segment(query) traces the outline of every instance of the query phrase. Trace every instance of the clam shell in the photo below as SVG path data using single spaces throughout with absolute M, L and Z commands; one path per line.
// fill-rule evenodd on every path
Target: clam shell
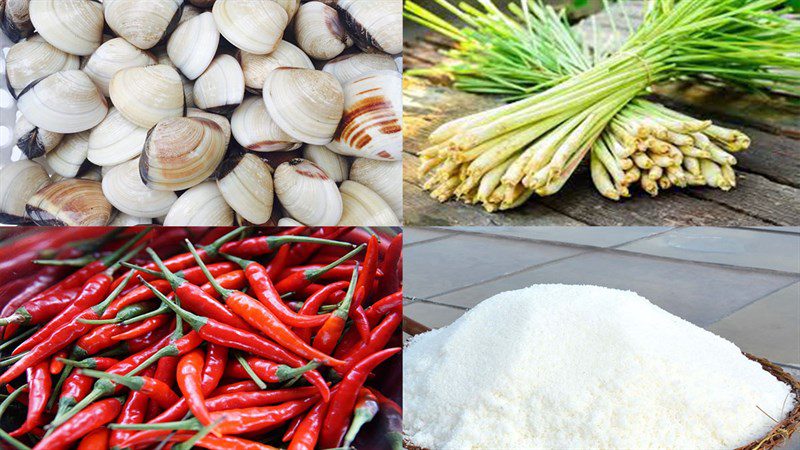
M 301 2 L 300 0 L 272 0 L 281 6 L 287 13 L 289 22 L 291 22 L 298 10 L 300 6 Z
M 343 205 L 343 212 L 340 220 L 337 226 L 400 226 L 400 221 L 386 202 L 376 193 L 370 189 L 356 182 L 348 180 L 343 183 L 340 187 Z
M 243 72 L 239 64 L 235 58 L 225 53 L 215 58 L 203 74 L 194 83 L 194 102 L 198 108 L 215 112 L 228 112 L 243 101 L 245 89 Z
M 344 97 L 341 84 L 331 75 L 322 71 L 282 67 L 271 72 L 267 77 L 263 93 L 264 100 L 270 115 L 283 131 L 300 142 L 323 145 L 331 141 L 343 114 Z
M 231 126 L 234 137 L 239 144 L 246 149 L 261 152 L 294 150 L 302 145 L 280 129 L 270 116 L 261 97 L 247 97 L 240 106 L 236 108 L 231 118 Z
M 77 70 L 69 70 L 53 74 L 30 84 L 19 95 L 17 106 L 27 120 L 40 128 L 59 133 L 75 133 L 91 129 L 103 120 L 108 110 L 108 106 L 106 100 L 92 81 L 84 72 Z
M 134 158 L 141 153 L 146 139 L 148 130 L 129 121 L 113 106 L 104 120 L 91 131 L 89 138 L 87 159 L 91 162 L 103 167 L 117 165 Z
M 26 211 L 28 215 L 37 225 L 52 226 L 105 226 L 111 218 L 112 208 L 104 196 L 99 182 L 80 179 L 67 179 L 45 186 L 33 195 L 26 204 Z
M 338 154 L 386 160 L 400 160 L 403 142 L 402 129 L 402 77 L 397 71 L 375 71 L 344 84 L 345 102 L 344 116 L 333 140 L 327 147 Z
M 6 59 L 6 74 L 10 93 L 15 96 L 31 83 L 43 77 L 62 71 L 80 69 L 80 57 L 69 54 L 51 45 L 40 36 L 36 35 L 11 47 L 8 52 Z
M 245 85 L 248 91 L 259 94 L 261 94 L 267 75 L 273 70 L 279 67 L 293 67 L 310 69 L 314 69 L 314 65 L 310 58 L 298 47 L 293 44 L 286 41 L 280 41 L 275 50 L 271 53 L 267 55 L 260 55 L 243 51 L 238 52 L 237 56 L 245 77 Z
M 5 35 L 13 42 L 19 42 L 20 40 L 29 36 L 33 33 L 34 28 L 30 20 L 29 11 L 29 6 L 30 0 L 5 0 L 4 9 L 0 7 L 0 28 Z M 4 4 L 0 1 L 0 5 Z
M 312 1 L 302 5 L 297 12 L 295 20 L 295 34 L 298 43 L 305 53 L 314 58 L 322 60 L 328 60 L 337 56 L 348 47 L 352 45 L 352 41 L 348 35 L 345 28 L 339 19 L 339 15 L 336 9 L 318 1 Z
M 146 50 L 156 46 L 178 24 L 182 11 L 181 6 L 184 0 L 163 0 L 153 1 L 131 0 L 104 0 L 103 4 L 106 22 L 115 33 L 137 47 Z
M 115 74 L 110 83 L 110 96 L 113 103 L 126 119 L 141 127 L 150 128 L 163 119 L 182 116 L 184 112 L 184 88 L 181 77 L 175 69 L 166 65 L 154 65 L 146 67 L 138 67 L 121 70 Z
M 171 61 L 186 77 L 192 80 L 197 79 L 209 66 L 214 58 L 219 44 L 220 34 L 216 27 L 213 16 L 211 12 L 205 12 L 181 24 L 170 37 L 167 46 L 167 52 Z
M 298 158 L 282 164 L 275 170 L 274 177 L 275 191 L 285 211 L 293 218 L 309 226 L 330 226 L 335 225 L 339 222 L 342 212 L 342 198 L 334 181 L 330 179 L 324 171 L 312 162 Z
M 267 54 L 273 51 L 282 37 L 284 30 L 288 24 L 289 18 L 283 7 L 274 1 L 252 0 L 217 0 L 212 9 L 217 28 L 226 39 L 239 49 L 258 54 Z
M 138 169 L 140 160 L 137 158 L 116 166 L 107 172 L 102 181 L 102 189 L 105 196 L 114 207 L 126 214 L 137 217 L 150 218 L 150 219 L 166 215 L 178 197 L 174 192 L 153 190 L 144 185 L 139 175 Z
M 186 117 L 195 117 L 207 119 L 216 122 L 222 129 L 225 136 L 225 147 L 228 148 L 232 135 L 231 128 L 231 124 L 227 117 L 222 115 L 209 112 L 195 108 L 188 108 L 187 110 Z
M 402 0 L 384 0 L 380 2 L 380 7 L 376 7 L 375 2 L 366 2 L 362 0 L 337 0 L 336 5 L 339 10 L 343 21 L 353 39 L 361 50 L 367 51 L 374 48 L 388 54 L 398 54 L 402 52 L 403 25 L 402 18 Z
M 299 226 L 303 226 L 305 225 L 291 218 L 285 217 L 280 219 L 279 218 L 277 226 L 282 227 L 290 227 Z
M 402 218 L 403 208 L 402 203 L 402 174 L 403 170 L 401 161 L 385 161 L 363 158 L 358 158 L 354 160 L 350 169 L 349 179 L 359 183 L 367 187 L 379 195 L 391 208 L 394 213 L 398 218 Z
M 355 53 L 340 56 L 326 63 L 322 70 L 335 76 L 343 85 L 352 80 L 363 76 L 371 72 L 378 70 L 396 70 L 395 61 L 388 55 L 380 53 Z
M 178 26 L 183 23 L 192 19 L 200 15 L 204 12 L 201 8 L 194 6 L 190 4 L 184 4 Z
M 37 158 L 44 155 L 55 148 L 61 141 L 64 135 L 60 133 L 50 132 L 37 127 L 31 123 L 21 114 L 16 121 L 14 132 L 16 144 L 26 158 L 31 159 Z
M 257 157 L 249 153 L 245 153 L 224 162 L 220 167 L 217 177 L 217 185 L 227 203 L 240 215 L 249 222 L 255 224 L 262 224 L 268 222 L 272 214 L 274 193 L 272 177 L 269 166 Z
M 324 170 L 327 175 L 334 181 L 338 183 L 348 179 L 349 165 L 347 158 L 337 154 L 323 146 L 309 145 L 304 146 L 303 153 L 303 158 L 312 162 Z
M 156 64 L 154 56 L 132 45 L 122 38 L 114 38 L 104 43 L 90 56 L 83 69 L 100 89 L 103 94 L 107 97 L 109 96 L 109 84 L 114 74 L 123 69 L 134 67 L 143 67 Z
M 233 224 L 235 219 L 233 210 L 227 204 L 215 182 L 208 181 L 191 188 L 178 198 L 163 221 L 164 226 L 229 226 Z
M 137 217 L 131 216 L 127 214 L 119 212 L 114 217 L 108 226 L 115 227 L 126 227 L 138 225 L 148 225 L 152 224 L 152 219 L 148 218 Z
M 141 178 L 150 189 L 176 191 L 186 189 L 201 183 L 213 173 L 225 155 L 225 136 L 221 127 L 215 122 L 207 119 L 182 117 L 167 119 L 160 122 L 149 132 L 139 165 Z
M 50 182 L 47 172 L 40 164 L 29 160 L 22 160 L 9 163 L 0 168 L 0 222 L 8 224 L 19 224 L 27 221 L 25 206 L 28 200 L 38 191 Z
M 72 55 L 87 56 L 91 54 L 101 45 L 103 36 L 103 7 L 101 3 L 90 0 L 36 0 L 30 2 L 30 18 L 37 32 L 54 47 Z
M 88 151 L 89 131 L 67 135 L 57 147 L 46 155 L 47 165 L 57 174 L 67 178 L 73 178 L 77 176 L 86 159 Z

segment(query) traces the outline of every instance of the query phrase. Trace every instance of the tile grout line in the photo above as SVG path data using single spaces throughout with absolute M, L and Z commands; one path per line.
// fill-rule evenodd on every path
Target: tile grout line
M 767 293 L 744 305 L 724 316 L 713 322 L 708 325 L 709 326 L 713 325 L 727 318 L 748 307 L 784 289 L 800 282 L 800 279 L 794 280 L 785 285 L 782 286 Z
M 404 248 L 408 247 L 412 247 L 417 245 L 419 244 L 423 244 L 427 243 L 436 242 L 447 239 L 455 237 L 455 235 L 451 234 L 450 234 L 443 236 L 439 236 L 429 239 L 418 241 L 403 245 Z

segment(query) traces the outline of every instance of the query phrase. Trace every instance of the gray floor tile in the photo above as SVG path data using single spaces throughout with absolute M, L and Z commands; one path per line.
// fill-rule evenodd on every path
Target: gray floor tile
M 452 234 L 447 232 L 429 228 L 421 228 L 405 227 L 403 233 L 403 241 L 404 245 L 408 245 L 426 241 L 428 240 L 440 238 Z
M 540 226 L 538 227 L 459 227 L 455 228 L 470 232 L 488 233 L 525 239 L 541 240 L 599 247 L 609 247 L 619 245 L 669 230 L 669 227 L 556 227 Z
M 448 325 L 463 315 L 465 310 L 456 308 L 427 303 L 415 303 L 404 308 L 404 315 L 422 324 L 432 328 L 439 328 Z
M 792 272 L 800 273 L 800 236 L 787 233 L 776 233 L 730 228 L 700 227 L 676 229 L 666 233 L 622 246 L 621 249 L 635 252 L 689 260 Z
M 795 283 L 756 302 L 709 326 L 709 330 L 733 342 L 745 351 L 779 363 L 800 365 L 800 283 Z
M 800 226 L 786 226 L 780 227 L 772 226 L 774 227 L 759 226 L 754 227 L 747 227 L 754 229 L 770 231 L 774 232 L 789 233 L 800 234 Z
M 795 281 L 796 277 L 785 275 L 748 272 L 743 270 L 709 267 L 691 263 L 682 263 L 603 251 L 584 254 L 463 290 L 432 298 L 436 302 L 470 307 L 499 292 L 516 289 L 540 283 L 590 284 L 635 291 L 666 310 L 700 326 L 706 326 L 766 295 Z
M 502 275 L 517 271 L 545 262 L 577 254 L 584 250 L 561 246 L 492 238 L 478 235 L 461 234 L 453 237 L 412 246 L 405 249 L 404 260 L 404 295 L 425 298 L 466 286 L 495 278 Z

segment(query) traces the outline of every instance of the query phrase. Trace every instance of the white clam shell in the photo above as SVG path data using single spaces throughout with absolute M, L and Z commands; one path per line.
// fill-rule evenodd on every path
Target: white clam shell
M 209 112 L 196 108 L 188 108 L 187 110 L 186 117 L 195 117 L 207 119 L 216 122 L 221 128 L 225 136 L 225 148 L 228 148 L 232 135 L 231 124 L 227 117 L 222 115 Z
M 395 70 L 395 63 L 391 56 L 380 53 L 355 53 L 340 56 L 326 63 L 322 70 L 335 76 L 343 85 L 352 80 L 363 76 L 371 72 L 378 70 Z
M 332 142 L 326 146 L 338 154 L 386 160 L 400 160 L 403 145 L 402 126 L 402 77 L 397 71 L 375 71 L 344 84 L 345 102 L 345 110 L 343 119 Z
M 19 42 L 20 40 L 29 36 L 33 33 L 33 26 L 30 20 L 29 11 L 29 4 L 30 0 L 5 0 L 0 3 L 4 8 L 0 7 L 0 28 L 5 35 L 13 42 Z
M 284 217 L 284 218 L 279 219 L 277 225 L 281 227 L 286 227 L 303 226 L 305 225 L 301 223 L 296 220 L 293 219 L 288 217 Z
M 341 84 L 331 75 L 322 71 L 294 68 L 279 68 L 269 73 L 267 77 L 263 93 L 264 100 L 270 115 L 282 130 L 297 140 L 306 143 L 321 145 L 327 144 L 332 140 L 343 114 L 344 98 Z
M 31 84 L 19 95 L 17 106 L 28 121 L 43 129 L 60 133 L 75 133 L 87 130 L 97 125 L 106 116 L 108 109 L 106 100 L 92 81 L 85 73 L 79 70 L 70 70 L 56 73 Z
M 216 27 L 213 16 L 211 12 L 205 12 L 181 24 L 170 37 L 167 46 L 167 52 L 171 60 L 180 71 L 188 78 L 192 80 L 197 79 L 208 67 L 211 63 L 217 50 L 220 38 L 220 34 Z
M 342 214 L 342 198 L 334 181 L 329 178 L 322 169 L 309 161 L 297 158 L 282 164 L 275 170 L 274 177 L 275 191 L 285 211 L 293 218 L 309 226 L 332 226 L 338 223 Z
M 80 58 L 75 55 L 71 55 L 51 45 L 40 36 L 36 35 L 26 40 L 16 44 L 9 49 L 6 59 L 6 74 L 9 84 L 9 91 L 15 96 L 31 83 L 43 77 L 65 70 L 74 70 L 80 68 Z
M 116 166 L 107 172 L 102 181 L 102 187 L 104 195 L 113 206 L 124 213 L 132 216 L 152 219 L 166 215 L 178 197 L 173 191 L 158 191 L 148 188 L 142 181 L 139 175 L 139 159 L 137 158 Z
M 134 158 L 141 153 L 147 136 L 148 130 L 129 121 L 113 106 L 104 120 L 91 131 L 89 138 L 88 153 L 87 157 L 90 162 L 103 167 L 117 165 Z
M 140 175 L 147 186 L 153 189 L 177 191 L 189 188 L 202 182 L 212 174 L 224 157 L 226 149 L 224 132 L 216 122 L 201 118 L 180 117 L 163 120 L 151 130 L 145 143 L 140 162 Z
M 385 161 L 363 158 L 358 158 L 353 161 L 350 170 L 349 179 L 357 182 L 367 187 L 379 195 L 391 208 L 394 213 L 398 218 L 402 218 L 403 209 L 402 200 L 402 161 Z
M 134 45 L 142 49 L 150 49 L 159 43 L 169 32 L 170 28 L 177 24 L 180 17 L 182 0 L 163 0 L 153 1 L 131 0 L 104 0 L 103 5 L 106 22 L 115 33 Z
M 311 57 L 322 60 L 328 60 L 340 54 L 348 47 L 352 45 L 352 41 L 348 35 L 344 25 L 340 22 L 338 13 L 335 8 L 318 1 L 311 1 L 302 5 L 297 12 L 294 23 L 295 33 L 299 46 Z
M 221 112 L 231 109 L 242 102 L 245 90 L 244 77 L 241 67 L 235 58 L 225 53 L 215 58 L 203 74 L 194 83 L 194 101 L 197 107 L 206 110 Z
M 298 10 L 300 6 L 301 2 L 300 0 L 272 0 L 281 6 L 287 13 L 289 21 L 291 22 Z
M 54 226 L 105 226 L 111 220 L 112 206 L 104 197 L 100 182 L 81 179 L 66 179 L 45 186 L 35 193 L 28 201 L 26 207 L 27 214 L 37 225 Z
M 302 145 L 280 129 L 270 116 L 261 97 L 247 97 L 240 106 L 235 109 L 231 118 L 231 125 L 234 138 L 243 147 L 249 150 L 261 152 L 294 150 Z
M 268 222 L 272 214 L 274 194 L 273 181 L 269 166 L 255 155 L 247 153 L 238 158 L 224 162 L 217 177 L 217 185 L 227 203 L 240 215 L 249 222 L 255 224 L 262 224 Z
M 202 14 L 204 11 L 200 8 L 190 4 L 184 4 L 179 22 L 179 25 L 196 17 Z
M 16 224 L 25 222 L 26 217 L 25 204 L 38 191 L 50 182 L 50 178 L 44 168 L 36 162 L 28 160 L 20 160 L 8 164 L 0 168 L 0 222 L 8 224 Z
M 44 155 L 55 148 L 61 141 L 64 135 L 63 134 L 49 131 L 37 127 L 25 118 L 24 115 L 19 115 L 15 124 L 14 137 L 17 146 L 27 159 L 33 159 Z
M 115 73 L 123 69 L 134 67 L 141 67 L 156 64 L 155 58 L 150 54 L 134 46 L 121 38 L 114 38 L 102 44 L 88 59 L 83 69 L 100 89 L 103 94 L 107 97 L 109 96 L 109 85 L 112 78 Z
M 212 11 L 218 29 L 223 36 L 236 47 L 242 50 L 258 54 L 267 54 L 273 51 L 281 39 L 289 20 L 286 10 L 276 2 L 259 0 L 217 0 L 214 4 Z
M 86 159 L 88 151 L 89 131 L 85 132 L 67 135 L 57 147 L 46 155 L 47 165 L 57 174 L 67 178 L 72 178 L 76 177 Z
M 280 41 L 276 48 L 272 53 L 265 55 L 260 55 L 243 51 L 238 52 L 238 58 L 244 74 L 246 88 L 251 92 L 261 94 L 267 75 L 273 70 L 279 67 L 293 67 L 310 69 L 314 69 L 314 65 L 310 58 L 298 47 L 293 44 L 286 41 Z
M 150 128 L 163 119 L 182 116 L 184 112 L 184 88 L 181 77 L 175 69 L 166 65 L 155 65 L 146 67 L 138 67 L 121 70 L 115 74 L 110 83 L 110 97 L 115 107 L 129 120 L 139 126 L 146 128 Z
M 148 225 L 153 223 L 152 219 L 140 217 L 136 217 L 120 212 L 114 216 L 114 218 L 107 226 L 118 227 L 126 227 L 138 225 Z
M 164 219 L 163 224 L 167 226 L 231 226 L 234 222 L 234 212 L 226 202 L 215 182 L 208 181 L 191 188 L 178 198 Z
M 69 54 L 84 56 L 92 54 L 102 43 L 103 17 L 103 4 L 90 0 L 35 0 L 30 2 L 30 18 L 37 32 L 52 45 Z
M 308 160 L 314 163 L 318 166 L 334 181 L 338 183 L 348 179 L 348 175 L 350 168 L 349 162 L 346 158 L 331 151 L 325 147 L 308 144 L 303 149 L 303 158 Z
M 365 51 L 373 48 L 389 54 L 398 54 L 402 52 L 403 25 L 402 10 L 402 0 L 383 0 L 379 2 L 379 8 L 376 2 L 359 0 L 337 0 L 336 4 L 344 22 L 350 34 L 358 46 Z
M 363 185 L 354 181 L 347 180 L 340 187 L 343 204 L 343 212 L 340 220 L 337 226 L 399 226 L 401 223 L 388 204 L 375 192 Z

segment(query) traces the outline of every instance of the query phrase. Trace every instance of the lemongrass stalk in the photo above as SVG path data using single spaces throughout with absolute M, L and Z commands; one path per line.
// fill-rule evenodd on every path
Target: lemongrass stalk
M 642 173 L 640 169 L 634 165 L 633 167 L 625 172 L 625 185 L 631 185 L 636 182 L 640 180 Z
M 690 156 L 685 156 L 683 161 L 683 165 L 686 170 L 693 175 L 701 175 L 700 164 L 698 159 Z
M 688 156 L 700 159 L 711 159 L 711 153 L 707 150 L 702 150 L 698 148 L 689 146 L 681 146 L 679 148 L 684 157 Z
M 651 158 L 649 157 L 647 153 L 639 152 L 632 155 L 631 158 L 636 166 L 644 170 L 648 170 L 652 168 L 655 164 Z
M 654 197 L 658 195 L 659 189 L 657 181 L 652 179 L 648 176 L 642 176 L 640 179 L 640 183 L 644 191 L 648 193 L 650 196 Z
M 611 179 L 611 177 L 608 171 L 598 155 L 601 144 L 599 139 L 592 148 L 592 156 L 590 160 L 590 171 L 591 177 L 596 188 L 604 197 L 614 200 L 619 200 L 620 196 L 618 191 Z
M 651 180 L 655 181 L 662 177 L 663 175 L 663 171 L 662 167 L 658 166 L 654 166 L 647 170 L 646 177 L 650 178 Z
M 453 176 L 433 190 L 430 195 L 436 199 L 440 202 L 444 202 L 450 199 L 453 195 L 455 189 L 461 182 L 458 176 Z
M 677 161 L 677 160 L 666 155 L 658 154 L 651 154 L 650 158 L 654 164 L 663 168 L 666 168 L 673 165 L 680 165 L 682 161 Z
M 658 185 L 660 190 L 667 190 L 673 186 L 672 182 L 671 181 L 668 176 L 665 175 L 663 176 L 657 180 Z
M 717 164 L 709 159 L 701 159 L 700 164 L 702 175 L 705 179 L 707 185 L 715 188 L 720 187 L 721 189 L 721 183 L 725 184 L 722 176 L 721 169 Z
M 722 164 L 721 169 L 722 175 L 727 184 L 733 188 L 735 188 L 737 183 L 736 176 L 735 172 L 732 166 L 727 164 Z
M 501 210 L 508 210 L 516 208 L 520 206 L 526 202 L 535 192 L 534 190 L 530 189 L 524 189 L 512 200 L 508 202 L 504 200 L 501 204 L 499 208 Z
M 715 162 L 721 165 L 725 164 L 730 165 L 736 165 L 737 161 L 734 156 L 726 152 L 716 145 L 712 143 L 706 148 L 711 154 L 711 159 Z
M 682 170 L 681 166 L 670 166 L 666 168 L 666 174 L 671 183 L 676 186 L 683 188 L 687 186 L 686 176 L 685 172 Z
M 609 142 L 611 138 L 606 133 L 596 141 L 592 149 L 592 157 L 596 157 L 605 168 L 618 190 L 622 184 L 625 177 L 623 168 L 619 164 L 618 160 L 614 156 L 609 149 Z
M 487 201 L 489 197 L 496 187 L 501 183 L 501 179 L 510 166 L 515 163 L 514 158 L 510 158 L 488 172 L 481 177 L 476 198 L 477 200 L 482 202 Z

